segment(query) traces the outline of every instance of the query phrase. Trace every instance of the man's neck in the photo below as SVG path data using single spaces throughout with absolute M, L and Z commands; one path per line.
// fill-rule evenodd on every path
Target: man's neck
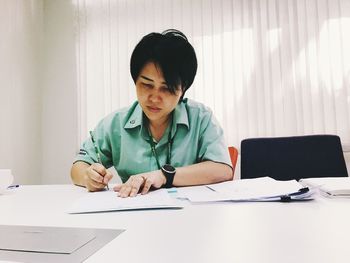
M 164 120 L 159 120 L 158 122 L 150 121 L 149 122 L 149 129 L 153 138 L 157 141 L 161 141 L 160 140 L 163 136 L 169 124 L 171 117 L 172 116 L 168 116 L 168 118 Z

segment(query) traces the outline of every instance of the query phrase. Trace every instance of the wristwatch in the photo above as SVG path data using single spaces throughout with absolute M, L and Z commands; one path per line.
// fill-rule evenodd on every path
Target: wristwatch
M 175 167 L 169 164 L 166 164 L 162 166 L 161 169 L 162 172 L 166 178 L 166 182 L 164 186 L 166 188 L 171 188 L 173 186 L 173 182 L 176 171 Z

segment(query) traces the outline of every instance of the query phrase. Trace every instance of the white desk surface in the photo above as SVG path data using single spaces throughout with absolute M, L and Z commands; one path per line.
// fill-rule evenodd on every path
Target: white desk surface
M 145 210 L 71 215 L 64 212 L 74 200 L 80 196 L 87 190 L 73 185 L 49 185 L 44 186 L 21 186 L 4 195 L 0 196 L 0 224 L 15 225 L 56 226 L 126 229 L 127 230 L 89 258 L 86 262 L 123 262 L 128 263 L 139 262 L 225 262 L 284 263 L 293 262 L 324 263 L 350 262 L 350 199 L 328 199 L 320 197 L 316 200 L 308 202 L 282 203 L 277 202 L 265 203 L 228 203 L 197 205 L 187 205 L 184 209 L 176 210 Z

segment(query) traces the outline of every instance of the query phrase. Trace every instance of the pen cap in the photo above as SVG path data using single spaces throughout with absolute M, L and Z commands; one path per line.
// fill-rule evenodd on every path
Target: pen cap
M 2 194 L 6 191 L 7 187 L 11 185 L 13 181 L 13 176 L 10 169 L 0 169 L 0 194 Z

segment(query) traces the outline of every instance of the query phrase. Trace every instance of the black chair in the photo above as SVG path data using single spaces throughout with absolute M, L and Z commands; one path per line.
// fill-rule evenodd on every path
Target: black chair
M 309 135 L 307 136 L 284 137 L 268 138 L 254 138 L 246 139 L 241 142 L 241 179 L 264 177 L 262 176 L 268 176 L 277 180 L 287 180 L 318 177 L 344 177 L 348 176 L 340 139 L 337 135 Z

